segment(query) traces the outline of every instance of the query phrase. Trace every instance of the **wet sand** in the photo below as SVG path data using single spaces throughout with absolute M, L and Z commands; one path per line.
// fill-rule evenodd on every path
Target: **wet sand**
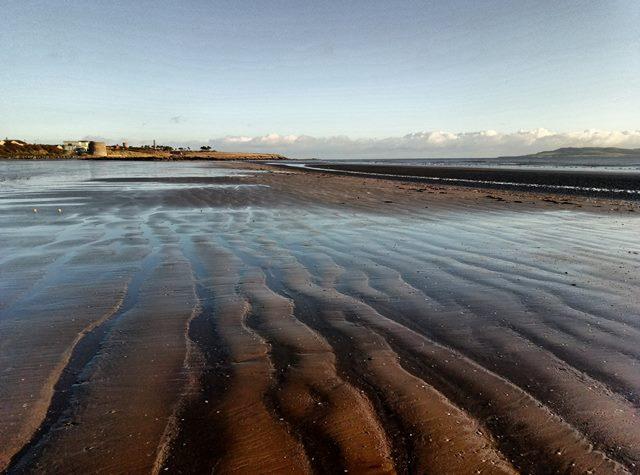
M 259 164 L 70 162 L 64 163 L 0 162 L 0 350 L 0 469 L 12 473 L 561 473 L 640 473 L 640 212 L 638 202 L 509 190 L 489 190 L 285 169 Z
M 631 200 L 640 200 L 640 171 L 636 169 L 619 170 L 585 169 L 560 169 L 549 162 L 546 169 L 541 166 L 531 167 L 510 168 L 506 166 L 445 166 L 437 165 L 421 166 L 401 164 L 348 163 L 304 161 L 292 162 L 289 166 L 298 167 L 303 166 L 310 170 L 332 171 L 336 173 L 372 177 L 383 176 L 388 179 L 463 186 L 475 188 L 506 189 L 523 191 L 548 192 L 569 195 L 589 196 Z M 282 166 L 287 166 L 285 161 Z

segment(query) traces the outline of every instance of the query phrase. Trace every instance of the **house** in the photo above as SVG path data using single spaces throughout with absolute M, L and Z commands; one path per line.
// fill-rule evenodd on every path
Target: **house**
M 64 141 L 63 146 L 64 150 L 72 152 L 88 152 L 89 148 L 89 141 Z

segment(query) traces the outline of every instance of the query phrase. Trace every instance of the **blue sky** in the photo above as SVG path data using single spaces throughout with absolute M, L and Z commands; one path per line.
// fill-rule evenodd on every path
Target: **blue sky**
M 545 128 L 551 134 L 575 138 L 577 132 L 595 129 L 601 134 L 640 130 L 640 3 L 634 0 L 582 1 L 479 1 L 318 1 L 92 0 L 4 0 L 0 38 L 0 135 L 52 142 L 84 136 L 180 143 L 219 142 L 224 137 L 244 137 L 228 144 L 247 143 L 286 147 L 296 137 L 313 137 L 316 147 L 339 135 L 343 141 L 379 143 L 388 138 L 441 131 L 467 138 L 469 132 L 498 131 L 500 135 Z

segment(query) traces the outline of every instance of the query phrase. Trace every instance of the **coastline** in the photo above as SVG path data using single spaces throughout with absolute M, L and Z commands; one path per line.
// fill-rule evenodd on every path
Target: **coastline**
M 313 172 L 320 172 L 367 177 L 377 177 L 390 180 L 428 183 L 486 189 L 506 189 L 558 194 L 563 195 L 600 196 L 632 200 L 640 200 L 640 170 L 623 172 L 592 170 L 534 169 L 492 166 L 482 167 L 460 166 L 421 166 L 397 164 L 348 163 L 322 162 L 314 163 L 303 162 L 280 164 L 284 167 L 298 168 Z
M 44 156 L 40 155 L 26 156 L 19 155 L 7 156 L 0 156 L 0 160 L 13 161 L 23 160 L 28 161 L 124 161 L 132 162 L 139 161 L 221 161 L 248 160 L 261 160 L 265 161 L 282 160 L 287 160 L 287 157 L 278 154 L 228 153 L 196 152 L 190 153 L 186 152 L 181 154 L 163 154 L 157 153 L 147 154 L 143 153 L 129 154 L 110 154 L 105 157 L 96 157 L 88 155 L 84 156 Z

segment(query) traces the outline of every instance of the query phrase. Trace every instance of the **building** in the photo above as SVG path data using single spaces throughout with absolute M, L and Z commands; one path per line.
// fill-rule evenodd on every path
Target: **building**
M 97 157 L 107 157 L 107 148 L 105 142 L 101 142 L 91 141 L 89 144 L 88 151 L 90 155 Z
M 89 141 L 63 141 L 63 147 L 65 151 L 76 152 L 88 152 L 89 148 Z

